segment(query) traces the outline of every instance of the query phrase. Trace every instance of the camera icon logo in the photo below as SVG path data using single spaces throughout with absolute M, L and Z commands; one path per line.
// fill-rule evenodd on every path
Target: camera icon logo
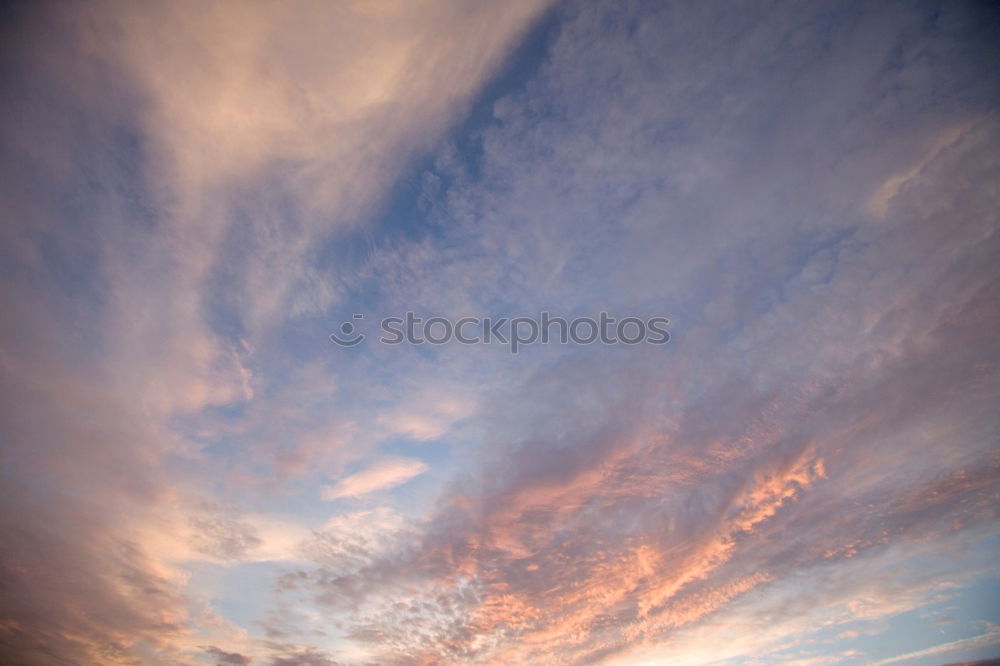
M 339 336 L 336 332 L 330 334 L 331 341 L 340 346 L 345 347 L 353 347 L 363 342 L 366 337 L 364 333 L 356 333 L 354 324 L 350 321 L 341 323 Z M 364 314 L 355 313 L 352 318 L 358 320 L 363 319 Z

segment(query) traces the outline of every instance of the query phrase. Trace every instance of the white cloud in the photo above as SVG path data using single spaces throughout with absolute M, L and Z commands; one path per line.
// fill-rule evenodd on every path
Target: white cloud
M 923 657 L 927 657 L 951 653 L 961 650 L 970 650 L 984 648 L 1000 643 L 1000 632 L 994 631 L 988 633 L 937 645 L 932 647 L 899 655 L 872 663 L 870 666 L 879 666 L 913 660 Z

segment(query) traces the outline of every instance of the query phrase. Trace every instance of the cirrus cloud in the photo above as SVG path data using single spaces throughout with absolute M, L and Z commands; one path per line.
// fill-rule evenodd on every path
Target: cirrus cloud
M 377 491 L 390 489 L 406 482 L 426 472 L 429 468 L 427 464 L 418 459 L 396 457 L 379 460 L 371 464 L 362 470 L 343 479 L 332 485 L 324 486 L 321 491 L 322 498 L 327 501 L 350 497 L 358 497 Z

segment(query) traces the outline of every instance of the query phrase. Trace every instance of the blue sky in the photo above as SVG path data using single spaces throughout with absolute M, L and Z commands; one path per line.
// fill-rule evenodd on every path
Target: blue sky
M 522 664 L 955 664 L 1000 658 L 998 575 L 998 214 L 998 12 L 986 2 L 421 2 L 104 2 L 10 6 L 3 11 L 0 287 L 6 312 L 0 325 L 3 582 L 0 660 L 25 664 L 339 665 Z M 382 317 L 537 317 L 544 311 L 563 317 L 669 317 L 669 344 L 528 344 L 515 355 L 506 344 L 384 345 L 377 340 Z M 358 347 L 338 347 L 328 337 L 349 320 L 368 336 Z

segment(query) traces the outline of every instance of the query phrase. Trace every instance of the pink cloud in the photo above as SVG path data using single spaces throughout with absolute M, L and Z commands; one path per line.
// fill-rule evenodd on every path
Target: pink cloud
M 322 499 L 329 501 L 349 497 L 357 497 L 381 490 L 387 490 L 402 484 L 426 472 L 429 468 L 427 464 L 418 459 L 397 457 L 384 459 L 376 462 L 362 470 L 339 481 L 333 485 L 324 486 L 321 492 Z

